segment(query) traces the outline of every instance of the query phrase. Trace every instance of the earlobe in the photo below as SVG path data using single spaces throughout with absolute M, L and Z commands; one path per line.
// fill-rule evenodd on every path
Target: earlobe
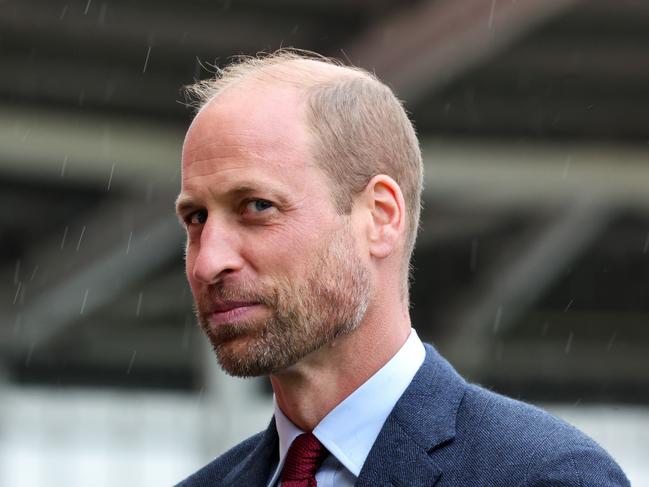
M 374 257 L 382 259 L 387 257 L 397 250 L 404 231 L 404 218 L 405 204 L 401 190 L 397 183 L 387 175 L 378 175 L 371 179 L 366 188 L 370 202 L 371 213 L 370 238 L 370 254 Z

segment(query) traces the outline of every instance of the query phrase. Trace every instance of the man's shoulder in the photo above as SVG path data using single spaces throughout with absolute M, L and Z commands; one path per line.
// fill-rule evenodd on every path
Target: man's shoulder
M 264 433 L 263 431 L 248 438 L 213 460 L 189 477 L 177 484 L 176 487 L 210 487 L 223 484 L 223 479 L 252 452 L 262 439 Z
M 478 440 L 483 439 L 506 441 L 513 440 L 518 444 L 538 442 L 540 438 L 550 439 L 555 434 L 561 432 L 567 434 L 571 439 L 580 440 L 586 436 L 563 421 L 544 410 L 525 402 L 502 395 L 475 384 L 467 384 L 466 391 L 458 410 L 456 427 L 458 435 L 470 433 Z
M 498 394 L 473 384 L 468 384 L 458 411 L 456 426 L 456 447 L 461 448 L 463 457 L 473 459 L 462 475 L 479 476 L 481 471 L 489 470 L 517 477 L 519 485 L 576 485 L 627 486 L 628 481 L 619 467 L 609 454 L 591 438 L 568 423 L 533 405 Z
M 583 433 L 546 411 L 536 406 L 495 392 L 476 384 L 468 383 L 462 401 L 458 410 L 457 427 L 459 432 L 480 426 L 480 435 L 487 437 L 491 436 L 518 437 L 522 441 L 535 441 L 540 437 L 550 437 L 550 431 L 561 432 L 576 440 L 587 438 Z
M 448 362 L 428 344 L 426 360 L 404 397 L 408 404 L 398 409 L 397 420 L 421 444 L 430 444 L 431 437 L 435 446 L 430 452 L 434 462 L 444 473 L 440 485 L 568 485 L 629 486 L 628 480 L 610 455 L 592 439 L 564 421 L 537 407 L 496 393 L 463 380 Z M 434 433 L 425 433 L 428 428 Z

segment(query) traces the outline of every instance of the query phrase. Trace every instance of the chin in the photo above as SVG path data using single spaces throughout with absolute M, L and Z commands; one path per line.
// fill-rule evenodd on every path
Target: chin
M 227 374 L 237 377 L 255 377 L 269 374 L 267 363 L 266 365 L 264 359 L 251 351 L 255 348 L 253 338 L 245 336 L 223 340 L 216 343 L 212 340 L 212 345 L 218 362 L 221 367 Z

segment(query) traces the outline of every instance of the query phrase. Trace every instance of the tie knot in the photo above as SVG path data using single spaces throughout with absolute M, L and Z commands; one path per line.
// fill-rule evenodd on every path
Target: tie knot
M 287 454 L 281 477 L 283 483 L 293 481 L 307 481 L 311 479 L 315 480 L 315 473 L 319 467 L 327 453 L 327 451 L 317 438 L 311 433 L 303 433 L 296 438 L 292 443 Z M 307 483 L 303 485 L 311 485 Z

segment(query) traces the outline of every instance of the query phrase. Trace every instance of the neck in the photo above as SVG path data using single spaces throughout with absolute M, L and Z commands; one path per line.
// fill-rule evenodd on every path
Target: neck
M 325 416 L 366 381 L 393 357 L 406 341 L 411 327 L 407 304 L 400 306 L 389 307 L 383 306 L 378 309 L 368 310 L 362 324 L 353 332 L 330 343 L 307 356 L 293 366 L 274 374 L 270 378 L 277 403 L 281 410 L 296 426 L 305 431 L 312 431 Z

